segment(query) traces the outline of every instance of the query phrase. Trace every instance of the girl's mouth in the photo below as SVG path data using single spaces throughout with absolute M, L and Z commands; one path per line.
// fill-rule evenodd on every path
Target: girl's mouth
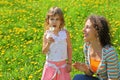
M 53 25 L 54 29 L 56 26 L 57 25 Z
M 56 25 L 54 25 L 50 27 L 50 31 L 54 31 L 56 27 Z

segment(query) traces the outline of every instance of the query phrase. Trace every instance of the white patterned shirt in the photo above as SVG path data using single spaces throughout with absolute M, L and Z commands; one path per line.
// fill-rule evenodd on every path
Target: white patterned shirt
M 59 34 L 57 35 L 53 34 L 51 31 L 47 30 L 46 33 L 46 38 L 48 39 L 49 35 L 50 36 L 56 41 L 52 43 L 51 44 L 49 50 L 49 51 L 46 55 L 46 60 L 51 61 L 62 61 L 67 59 L 67 44 L 66 40 L 67 36 L 66 31 L 67 30 L 63 29 L 57 33 Z

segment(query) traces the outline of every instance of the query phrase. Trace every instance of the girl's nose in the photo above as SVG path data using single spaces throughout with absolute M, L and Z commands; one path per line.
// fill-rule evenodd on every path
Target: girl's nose
M 57 22 L 55 21 L 57 20 L 53 20 L 53 23 Z

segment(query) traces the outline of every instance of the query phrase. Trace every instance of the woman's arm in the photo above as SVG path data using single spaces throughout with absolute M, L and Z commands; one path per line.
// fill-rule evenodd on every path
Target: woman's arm
M 119 74 L 119 66 L 118 61 L 119 63 L 118 58 L 118 56 L 114 49 L 114 48 L 111 47 L 107 50 L 109 50 L 106 57 L 107 68 L 107 72 L 108 80 L 118 80 Z
M 79 70 L 79 71 L 83 72 L 87 75 L 92 76 L 94 74 L 86 64 L 84 63 L 75 62 L 73 65 L 75 69 Z
M 117 79 L 107 79 L 110 80 L 119 80 Z

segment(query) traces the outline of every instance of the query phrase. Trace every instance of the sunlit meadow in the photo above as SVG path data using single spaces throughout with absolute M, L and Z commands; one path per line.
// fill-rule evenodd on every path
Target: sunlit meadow
M 73 62 L 78 61 L 84 62 L 83 45 L 83 36 L 82 29 L 84 25 L 86 17 L 90 15 L 91 14 L 95 14 L 105 16 L 109 22 L 111 26 L 112 39 L 112 43 L 113 43 L 117 53 L 119 54 L 119 59 L 120 57 L 120 14 L 120 0 L 69 0 L 1 0 L 0 3 L 0 80 L 40 80 L 41 78 L 44 62 L 45 64 L 45 55 L 41 53 L 42 45 L 42 39 L 44 31 L 44 22 L 46 14 L 49 8 L 53 6 L 57 6 L 61 8 L 63 10 L 65 19 L 66 26 L 65 26 L 70 33 L 73 51 L 73 56 L 72 60 Z M 73 69 L 72 70 L 71 75 L 72 77 L 79 72 Z

